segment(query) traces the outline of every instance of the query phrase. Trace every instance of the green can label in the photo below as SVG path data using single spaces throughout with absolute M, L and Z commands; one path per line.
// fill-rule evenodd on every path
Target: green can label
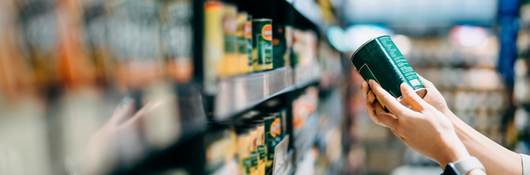
M 250 155 L 251 165 L 250 163 L 251 167 L 252 168 L 253 168 L 257 167 L 258 163 L 258 159 L 259 157 L 257 151 L 253 151 L 253 153 L 252 151 Z
M 354 52 L 351 61 L 364 79 L 367 80 L 372 79 L 376 81 L 386 90 L 395 97 L 401 97 L 400 84 L 406 83 L 418 92 L 419 95 L 423 97 L 426 93 L 425 88 L 414 69 L 409 64 L 405 58 L 391 39 L 391 37 L 386 35 L 378 37 L 366 43 Z
M 238 49 L 239 37 L 235 35 L 227 34 L 224 37 L 225 53 L 237 53 Z
M 267 118 L 265 118 L 265 137 L 266 149 L 271 151 L 266 152 L 268 156 L 267 156 L 269 160 L 272 160 L 274 156 L 274 151 L 273 151 L 276 146 L 281 140 L 281 133 L 282 135 L 281 128 L 281 120 L 282 119 L 277 116 L 271 116 Z
M 258 157 L 259 155 L 259 160 L 266 160 L 267 158 L 267 153 L 265 145 L 260 145 L 257 147 Z
M 252 158 L 250 157 L 248 157 L 244 159 L 243 162 L 244 167 L 243 168 L 245 172 L 244 174 L 248 174 L 247 175 L 251 173 L 252 162 Z
M 381 43 L 386 51 L 389 55 L 391 59 L 390 59 L 395 67 L 403 76 L 401 76 L 402 80 L 402 81 L 407 82 L 412 87 L 416 89 L 419 88 L 424 88 L 424 87 L 416 73 L 394 43 L 391 39 L 390 37 L 381 37 L 383 38 L 379 38 L 380 43 Z
M 273 52 L 272 37 L 273 39 L 272 32 L 272 21 L 269 19 L 257 19 L 253 21 L 252 33 L 253 31 L 254 40 L 253 40 L 256 51 L 255 67 L 259 70 L 269 70 L 273 68 Z

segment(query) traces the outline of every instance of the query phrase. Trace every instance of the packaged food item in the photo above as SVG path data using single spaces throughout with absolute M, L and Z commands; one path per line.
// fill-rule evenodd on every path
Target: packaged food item
M 265 137 L 265 141 L 267 150 L 267 155 L 266 172 L 272 171 L 272 167 L 274 158 L 274 149 L 277 144 L 281 141 L 283 137 L 282 126 L 282 120 L 280 115 L 276 114 L 273 114 L 269 116 L 264 118 Z
M 222 30 L 223 34 L 224 48 L 224 54 L 219 64 L 217 65 L 218 75 L 220 78 L 224 78 L 236 75 L 240 72 L 239 67 L 240 69 L 239 62 L 238 46 L 237 25 L 237 9 L 235 6 L 227 4 L 223 4 L 222 21 L 222 29 L 214 29 L 217 30 Z
M 163 57 L 161 52 L 160 31 L 160 5 L 158 1 L 129 0 L 117 5 L 109 7 L 108 35 L 113 58 L 117 61 L 116 71 L 117 83 L 120 88 L 131 90 L 140 90 L 152 84 L 161 78 L 163 74 Z
M 294 67 L 294 66 L 291 61 L 291 57 L 292 58 L 294 53 L 293 50 L 293 28 L 290 26 L 286 26 L 284 30 L 285 38 L 285 52 L 283 56 L 285 66 L 289 66 Z
M 235 159 L 235 152 L 233 148 L 235 148 L 234 136 L 233 130 L 228 128 L 212 129 L 212 131 L 206 134 L 205 138 L 206 148 L 206 170 L 208 174 L 238 174 L 232 166 Z M 221 127 L 227 127 L 225 126 L 218 126 Z
M 265 140 L 265 130 L 263 120 L 261 120 L 256 128 L 257 140 L 257 147 L 256 147 L 258 155 L 258 175 L 265 175 L 266 171 L 266 165 L 268 160 L 267 157 L 267 152 Z
M 95 77 L 93 64 L 88 59 L 84 41 L 81 34 L 82 34 L 83 24 L 82 7 L 78 0 L 64 0 L 62 1 L 57 1 L 56 7 L 57 19 L 57 37 L 58 41 L 57 46 L 57 62 L 58 64 L 56 68 L 58 72 L 58 78 L 63 85 L 68 88 L 78 88 L 83 85 L 88 85 L 92 83 Z M 42 29 L 40 25 L 38 29 Z
M 352 62 L 363 78 L 366 80 L 372 79 L 376 81 L 393 96 L 397 98 L 401 97 L 400 85 L 405 82 L 412 87 L 421 97 L 424 97 L 427 92 L 423 84 L 414 69 L 409 64 L 392 40 L 390 36 L 384 35 L 375 38 L 367 42 L 355 51 L 351 58 Z
M 244 30 L 244 36 L 246 48 L 246 52 L 247 62 L 248 71 L 251 72 L 255 71 L 253 68 L 254 63 L 253 62 L 253 56 L 255 51 L 253 48 L 253 37 L 252 20 L 252 16 L 250 15 L 248 15 L 246 20 L 244 23 L 244 27 L 243 32 Z
M 105 1 L 99 0 L 95 1 L 89 2 L 84 2 L 84 14 L 83 18 L 84 28 L 84 37 L 86 41 L 86 46 L 90 59 L 94 65 L 94 69 L 95 83 L 97 86 L 105 88 L 112 87 L 113 78 L 114 74 L 114 63 L 111 59 L 110 55 L 109 42 L 107 37 L 108 33 L 107 26 L 107 18 L 106 14 L 104 10 L 106 8 Z
M 254 71 L 260 71 L 271 70 L 273 67 L 273 51 L 272 38 L 273 40 L 272 31 L 272 20 L 263 18 L 261 19 L 254 19 L 252 24 L 253 42 L 253 48 L 255 49 L 254 58 Z
M 266 145 L 265 140 L 265 133 L 264 120 L 262 119 L 254 119 L 247 122 L 253 127 L 253 131 L 255 135 L 252 141 L 255 145 L 253 149 L 256 154 L 257 161 L 255 174 L 259 175 L 263 175 L 266 173 L 267 153 Z
M 216 89 L 215 83 L 216 81 L 218 70 L 218 65 L 223 57 L 224 55 L 224 48 L 223 29 L 223 24 L 222 20 L 223 14 L 223 6 L 222 2 L 210 0 L 205 2 L 204 21 L 204 45 L 203 49 L 204 55 L 204 60 L 203 65 L 204 69 L 203 82 L 205 89 L 207 93 L 211 94 L 215 93 Z
M 34 85 L 31 84 L 32 76 L 31 71 L 29 68 L 28 59 L 25 59 L 21 49 L 22 40 L 21 36 L 21 30 L 17 24 L 17 15 L 18 11 L 15 7 L 16 4 L 14 0 L 8 0 L 0 2 L 0 26 L 2 26 L 0 30 L 0 37 L 4 39 L 0 44 L 0 71 L 0 95 L 10 100 L 17 100 L 23 95 L 28 95 L 28 90 L 32 89 Z
M 193 16 L 192 0 L 172 0 L 164 2 L 167 3 L 163 6 L 161 18 L 162 18 L 162 30 L 161 34 L 162 36 L 163 50 L 165 61 L 166 74 L 178 83 L 185 83 L 191 81 L 193 74 L 193 63 L 192 59 L 193 43 Z
M 279 68 L 284 67 L 286 62 L 285 61 L 284 56 L 286 52 L 287 45 L 286 36 L 286 27 L 282 25 L 274 25 L 273 28 L 273 36 L 277 36 L 273 38 L 272 42 L 273 46 L 273 68 L 275 69 Z
M 250 135 L 249 128 L 243 128 L 239 126 L 236 128 L 237 138 L 237 150 L 240 173 L 243 175 L 250 175 L 251 173 L 251 166 L 252 162 L 250 155 L 250 145 L 251 147 L 250 140 Z
M 238 74 L 242 74 L 251 72 L 251 63 L 252 59 L 251 54 L 252 43 L 251 27 L 251 23 L 248 22 L 249 17 L 247 13 L 243 12 L 238 14 L 237 21 L 237 29 L 238 51 L 238 61 L 237 59 Z M 249 38 L 246 38 L 248 34 Z M 250 61 L 250 65 L 249 67 L 249 63 Z
M 57 53 L 56 51 L 58 43 L 58 29 L 57 25 L 58 21 L 57 13 L 52 1 L 28 1 L 28 2 L 21 4 L 19 11 L 20 26 L 22 46 L 22 51 L 28 53 L 28 60 L 33 76 L 33 86 L 37 87 L 40 90 L 44 91 L 58 84 L 59 81 L 57 67 Z M 39 7 L 40 10 L 33 10 Z

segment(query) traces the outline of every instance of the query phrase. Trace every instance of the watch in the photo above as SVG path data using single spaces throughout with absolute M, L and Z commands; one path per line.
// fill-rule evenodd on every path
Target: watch
M 442 175 L 465 175 L 473 170 L 478 169 L 480 169 L 485 172 L 485 169 L 481 162 L 476 158 L 472 156 L 470 156 L 466 158 L 455 162 L 450 163 L 446 166 Z

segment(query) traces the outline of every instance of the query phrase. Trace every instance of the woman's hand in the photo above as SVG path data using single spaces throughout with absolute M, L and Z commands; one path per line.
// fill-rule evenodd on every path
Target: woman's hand
M 469 156 L 469 154 L 464 146 L 455 133 L 452 123 L 445 117 L 443 113 L 439 111 L 422 99 L 408 86 L 404 84 L 401 85 L 401 90 L 403 97 L 400 102 L 383 89 L 379 84 L 370 79 L 369 86 L 365 81 L 362 85 L 362 89 L 367 101 L 367 108 L 369 115 L 373 121 L 383 126 L 387 127 L 406 144 L 417 151 L 435 160 L 443 167 L 448 163 L 456 161 Z M 385 105 L 389 112 L 386 112 L 382 106 L 375 100 L 377 98 Z
M 421 76 L 418 75 L 427 90 L 427 94 L 423 98 L 424 101 L 431 105 L 439 111 L 447 115 L 448 113 L 452 113 L 449 108 L 444 98 L 437 88 L 435 87 L 433 83 L 426 79 Z

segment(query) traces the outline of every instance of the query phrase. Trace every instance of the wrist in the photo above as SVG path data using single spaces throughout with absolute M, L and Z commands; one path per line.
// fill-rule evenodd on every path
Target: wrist
M 464 159 L 470 156 L 471 156 L 466 149 L 463 144 L 454 133 L 452 134 L 448 134 L 450 135 L 444 142 L 446 146 L 440 151 L 441 155 L 439 160 L 437 160 L 440 166 L 444 167 L 449 163 Z
M 448 108 L 445 108 L 447 109 L 440 111 L 454 124 L 455 124 L 459 118 Z
M 462 120 L 455 114 L 450 110 L 448 109 L 441 112 L 449 119 L 449 120 L 452 124 L 457 135 L 460 136 L 460 133 L 463 129 Z

